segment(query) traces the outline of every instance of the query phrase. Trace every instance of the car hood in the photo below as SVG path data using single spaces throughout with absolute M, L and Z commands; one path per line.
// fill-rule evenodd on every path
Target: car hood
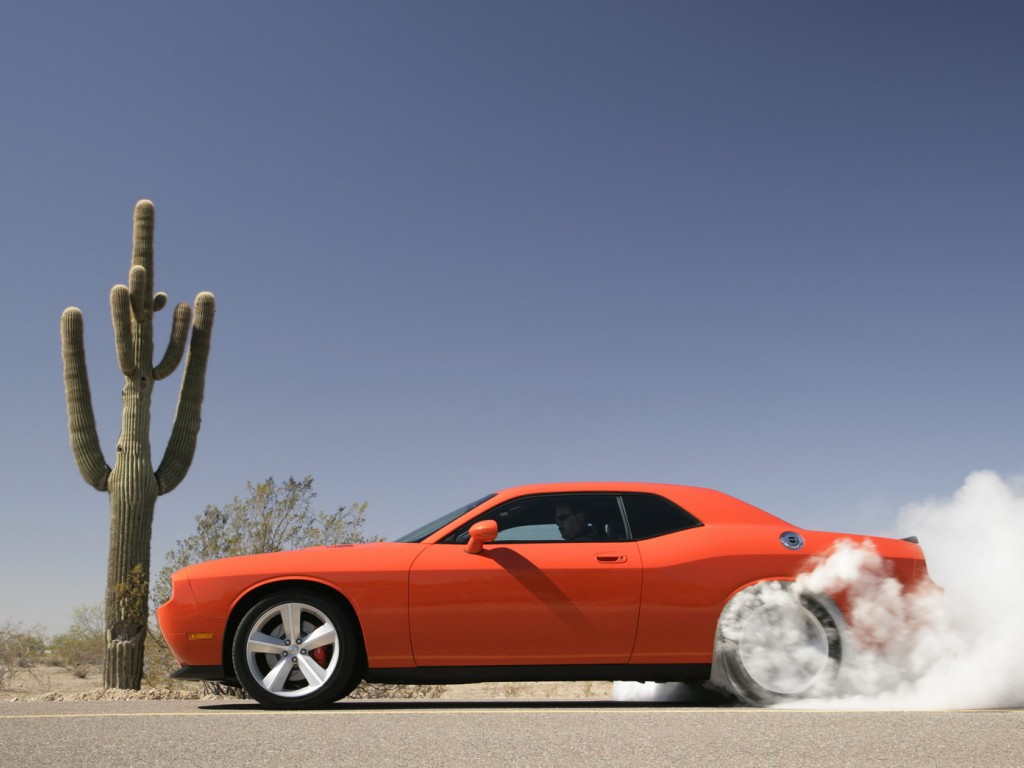
M 173 582 L 187 581 L 201 613 L 211 617 L 226 616 L 237 601 L 252 590 L 271 583 L 301 581 L 321 584 L 343 593 L 353 602 L 358 602 L 351 595 L 363 593 L 368 586 L 390 584 L 403 592 L 411 564 L 426 545 L 415 543 L 377 542 L 373 543 L 339 546 L 320 546 L 299 550 L 216 559 L 188 566 L 176 572 L 172 578 Z
M 184 576 L 190 580 L 247 575 L 309 575 L 320 572 L 334 573 L 347 570 L 388 570 L 406 568 L 425 545 L 388 542 L 374 542 L 361 544 L 323 545 L 296 550 L 221 558 L 187 566 L 175 575 Z

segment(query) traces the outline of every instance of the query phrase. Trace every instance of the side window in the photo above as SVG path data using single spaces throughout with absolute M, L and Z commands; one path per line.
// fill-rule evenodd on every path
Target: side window
M 629 525 L 629 529 L 633 539 L 646 539 L 704 525 L 700 521 L 672 502 L 660 496 L 644 494 L 626 494 L 622 496 Z
M 551 494 L 514 499 L 480 516 L 447 538 L 444 543 L 466 543 L 470 525 L 483 520 L 495 520 L 498 524 L 499 532 L 495 542 L 555 542 L 618 541 L 624 539 L 624 526 L 617 496 L 613 494 Z

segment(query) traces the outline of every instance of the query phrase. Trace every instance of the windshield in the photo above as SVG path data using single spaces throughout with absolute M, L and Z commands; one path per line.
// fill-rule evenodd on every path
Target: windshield
M 437 518 L 395 540 L 396 542 L 409 543 L 420 542 L 425 538 L 459 517 L 495 496 L 494 492 Z

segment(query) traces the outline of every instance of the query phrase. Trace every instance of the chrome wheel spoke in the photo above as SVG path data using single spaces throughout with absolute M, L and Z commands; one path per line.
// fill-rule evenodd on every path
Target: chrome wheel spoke
M 279 655 L 287 648 L 282 638 L 274 637 L 261 632 L 255 632 L 249 636 L 247 643 L 247 651 L 251 653 L 263 653 Z
M 298 658 L 298 668 L 306 680 L 309 685 L 308 691 L 321 686 L 327 679 L 327 670 L 321 667 L 311 658 L 307 655 L 300 655 Z
M 283 627 L 285 634 L 285 638 L 293 642 L 301 635 L 301 622 L 302 606 L 295 603 L 282 604 L 280 613 Z
M 289 657 L 282 657 L 278 662 L 262 680 L 261 684 L 266 690 L 276 692 L 282 691 L 287 681 L 292 669 L 292 663 Z
M 337 640 L 337 634 L 333 625 L 326 623 L 316 629 L 303 640 L 302 647 L 308 650 L 328 645 L 333 645 Z

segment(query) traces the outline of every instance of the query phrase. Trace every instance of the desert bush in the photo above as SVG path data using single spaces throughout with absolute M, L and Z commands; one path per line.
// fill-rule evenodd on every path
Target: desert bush
M 21 624 L 8 621 L 0 626 L 0 689 L 6 688 L 16 675 L 22 672 L 30 672 L 32 664 L 39 662 L 43 657 L 46 649 L 46 643 L 40 627 L 25 629 Z
M 154 688 L 174 688 L 177 682 L 169 677 L 179 666 L 158 628 L 151 621 L 146 642 L 146 652 L 143 670 L 143 681 L 146 686 Z
M 406 685 L 383 683 L 368 683 L 364 681 L 346 698 L 363 700 L 378 699 L 420 699 L 424 698 L 433 699 L 441 697 L 446 689 L 445 685 Z
M 52 638 L 49 644 L 51 662 L 70 670 L 78 676 L 84 678 L 90 669 L 102 666 L 104 660 L 105 642 L 104 614 L 102 604 L 79 606 L 73 610 L 73 621 L 67 631 Z

